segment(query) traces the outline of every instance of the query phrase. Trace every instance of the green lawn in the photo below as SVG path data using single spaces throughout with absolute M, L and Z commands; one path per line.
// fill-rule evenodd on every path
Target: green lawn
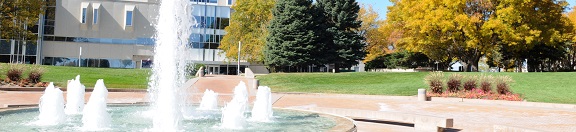
M 93 87 L 98 79 L 104 79 L 105 87 L 112 88 L 119 88 L 142 89 L 146 89 L 149 75 L 151 69 L 123 69 L 101 68 L 70 67 L 62 66 L 46 66 L 42 65 L 41 67 L 44 67 L 45 71 L 42 81 L 49 82 L 54 82 L 56 86 L 65 87 L 67 80 L 75 79 L 76 75 L 81 75 L 81 82 L 87 87 Z M 8 66 L 7 64 L 1 64 L 0 66 L 3 69 L 0 75 L 2 78 L 6 78 L 6 70 Z M 28 77 L 26 75 L 22 77 L 24 78 Z M 24 72 L 27 74 L 28 72 Z
M 401 95 L 405 96 L 416 95 L 418 88 L 426 88 L 423 78 L 429 73 L 423 72 L 415 73 L 341 73 L 337 74 L 325 73 L 282 73 L 259 76 L 260 84 L 272 87 L 272 90 L 276 92 L 298 92 L 321 93 L 360 94 L 375 95 Z M 516 81 L 511 85 L 513 92 L 522 94 L 528 101 L 539 102 L 565 103 L 576 104 L 576 73 L 460 73 L 469 75 L 471 74 L 478 75 L 482 74 L 495 75 L 509 75 Z M 447 76 L 454 73 L 446 73 Z

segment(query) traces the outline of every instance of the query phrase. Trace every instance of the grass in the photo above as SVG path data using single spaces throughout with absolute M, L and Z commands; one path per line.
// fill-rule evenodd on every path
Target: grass
M 428 73 L 424 72 L 417 72 L 415 73 L 341 73 L 337 74 L 325 73 L 278 73 L 258 77 L 261 85 L 271 86 L 274 92 L 296 92 L 319 93 L 359 94 L 374 95 L 396 95 L 407 96 L 416 95 L 419 88 L 428 88 L 423 80 Z M 510 75 L 516 83 L 512 83 L 511 88 L 513 92 L 523 95 L 526 100 L 533 102 L 540 102 L 561 103 L 576 104 L 576 77 L 576 73 L 562 72 L 553 73 L 548 73 L 460 73 L 466 75 L 478 75 L 482 74 L 497 75 Z M 445 73 L 447 77 L 454 73 Z
M 46 70 L 42 78 L 42 81 L 47 82 L 54 82 L 55 85 L 61 87 L 66 87 L 67 80 L 75 79 L 76 75 L 80 75 L 81 83 L 88 87 L 93 87 L 98 79 L 104 79 L 106 87 L 111 88 L 118 88 L 141 89 L 146 89 L 148 84 L 148 78 L 150 74 L 150 69 L 123 69 L 101 68 L 72 67 L 58 66 L 49 66 L 41 65 Z M 8 65 L 3 62 L 0 66 L 3 69 L 0 73 L 0 77 L 6 78 L 6 72 L 5 72 L 8 67 Z M 27 78 L 27 74 L 29 71 L 25 71 L 23 78 Z M 30 68 L 25 68 L 27 70 Z M 30 65 L 26 65 L 29 67 Z

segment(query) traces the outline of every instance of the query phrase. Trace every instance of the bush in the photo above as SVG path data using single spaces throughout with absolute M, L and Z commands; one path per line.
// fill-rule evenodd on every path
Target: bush
M 43 76 L 44 72 L 45 69 L 41 67 L 38 66 L 34 66 L 30 68 L 30 73 L 28 75 L 28 79 L 30 82 L 35 84 L 41 82 L 42 74 Z
M 513 79 L 511 77 L 507 76 L 499 76 L 495 78 L 496 88 L 498 89 L 496 89 L 499 94 L 507 94 L 511 93 L 510 87 L 510 83 L 514 82 L 513 81 Z
M 17 64 L 10 64 L 10 66 L 8 70 L 7 69 L 7 73 L 6 75 L 10 81 L 20 81 L 21 78 L 24 70 L 24 66 Z
M 463 77 L 462 75 L 458 74 L 451 74 L 447 83 L 447 89 L 448 87 L 447 91 L 450 92 L 456 92 L 460 89 L 461 85 L 461 80 Z
M 444 74 L 441 72 L 431 72 L 430 74 L 425 77 L 425 81 L 429 86 L 430 90 L 434 93 L 442 93 L 443 89 L 443 82 Z
M 463 87 L 465 91 L 469 91 L 473 89 L 477 88 L 477 81 L 478 76 L 467 76 L 466 78 L 465 76 L 465 80 L 463 86 Z
M 492 82 L 493 78 L 492 76 L 488 76 L 482 75 L 484 76 L 480 77 L 480 82 L 481 80 L 480 86 L 481 90 L 485 92 L 490 92 L 492 89 Z

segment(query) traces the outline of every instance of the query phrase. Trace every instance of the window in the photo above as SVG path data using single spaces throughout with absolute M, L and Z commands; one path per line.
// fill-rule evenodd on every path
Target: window
M 207 2 L 212 3 L 218 3 L 218 1 L 216 0 L 210 0 Z
M 87 8 L 82 8 L 82 12 L 81 16 L 82 14 L 81 19 L 81 23 L 86 23 Z
M 98 14 L 99 16 L 98 12 L 99 14 L 98 9 L 94 9 L 93 12 L 93 23 L 96 24 L 97 24 L 98 20 Z
M 232 5 L 232 0 L 228 0 L 228 5 Z
M 126 21 L 126 26 L 132 26 L 133 25 L 132 20 L 133 22 L 133 11 L 126 11 L 126 18 L 125 23 Z

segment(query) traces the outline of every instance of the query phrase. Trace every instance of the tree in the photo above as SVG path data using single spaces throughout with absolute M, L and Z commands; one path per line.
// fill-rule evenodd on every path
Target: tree
M 242 59 L 252 62 L 264 62 L 264 56 L 263 51 L 266 41 L 266 37 L 268 33 L 267 27 L 273 16 L 271 11 L 277 0 L 237 0 L 231 8 L 235 10 L 231 15 L 231 21 L 229 26 L 224 29 L 227 33 L 223 38 L 219 47 L 223 51 L 220 53 L 225 55 L 228 59 L 234 60 L 238 60 L 238 42 L 242 41 L 241 54 Z
M 362 60 L 365 55 L 365 47 L 364 38 L 358 31 L 362 22 L 358 20 L 358 13 L 360 9 L 358 3 L 354 0 L 316 0 L 316 7 L 322 11 L 325 22 L 326 30 L 321 30 L 322 34 L 327 35 L 327 39 L 324 39 L 325 46 L 329 48 L 325 51 L 326 58 L 330 58 L 329 62 L 334 64 L 337 71 L 338 71 L 340 67 L 349 67 L 358 64 L 357 60 Z
M 534 53 L 553 50 L 554 51 L 563 50 L 567 48 L 565 42 L 571 38 L 567 20 L 562 14 L 567 5 L 567 1 L 545 0 L 530 0 L 526 1 L 518 0 L 514 0 L 510 1 L 500 1 L 496 8 L 495 17 L 492 18 L 489 24 L 494 29 L 493 32 L 498 35 L 499 40 L 503 46 L 503 54 L 507 54 L 517 60 L 522 60 L 529 59 L 529 69 L 535 69 L 536 65 L 541 65 L 538 63 L 533 63 L 540 61 L 541 57 L 536 57 Z M 524 61 L 515 61 L 518 63 L 522 63 Z
M 265 56 L 265 63 L 273 70 L 284 67 L 296 67 L 296 69 L 313 64 L 318 64 L 318 57 L 313 55 L 318 53 L 321 46 L 319 43 L 320 39 L 318 32 L 315 30 L 319 25 L 312 14 L 314 10 L 312 6 L 312 0 L 281 0 L 276 3 L 276 5 L 272 11 L 274 17 L 271 21 L 269 27 L 269 35 L 266 40 L 266 44 L 264 52 Z
M 373 60 L 379 57 L 391 52 L 389 48 L 391 42 L 387 38 L 390 34 L 389 29 L 383 24 L 386 24 L 384 20 L 379 20 L 379 14 L 375 11 L 373 9 L 371 5 L 362 5 L 359 11 L 359 15 L 358 20 L 362 22 L 361 26 L 358 30 L 362 36 L 366 37 L 366 45 L 367 43 L 366 49 L 367 53 L 365 59 L 363 60 L 365 63 Z
M 43 13 L 46 3 L 44 0 L 0 0 L 0 38 L 6 39 L 29 40 L 36 40 L 37 36 L 33 32 L 29 30 L 37 23 L 39 18 L 39 14 Z
M 493 0 L 462 0 L 450 1 L 434 0 L 412 1 L 406 1 L 394 0 L 394 6 L 390 7 L 388 17 L 390 19 L 389 24 L 401 27 L 403 31 L 402 37 L 398 44 L 401 47 L 414 52 L 422 52 L 434 60 L 441 62 L 450 62 L 455 58 L 463 62 L 466 70 L 477 71 L 480 57 L 490 52 L 496 43 L 494 37 L 487 28 L 485 24 L 493 14 L 495 1 Z

